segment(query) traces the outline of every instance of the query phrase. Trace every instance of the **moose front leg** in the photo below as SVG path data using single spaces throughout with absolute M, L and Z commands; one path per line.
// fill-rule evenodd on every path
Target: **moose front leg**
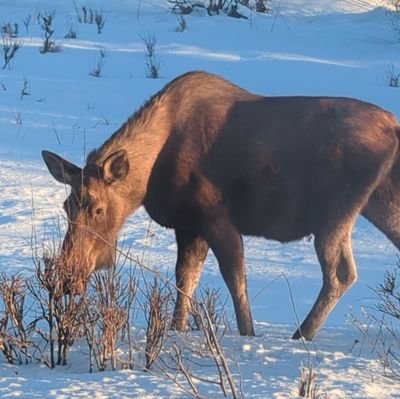
M 255 336 L 250 306 L 248 298 L 244 261 L 244 255 L 242 237 L 229 220 L 228 218 L 215 218 L 207 229 L 206 238 L 218 261 L 220 270 L 226 284 L 230 292 L 233 301 L 237 323 L 240 335 L 249 336 Z
M 178 253 L 176 265 L 176 278 L 177 296 L 171 328 L 178 330 L 185 330 L 187 326 L 187 322 L 191 305 L 191 301 L 193 293 L 198 283 L 202 269 L 209 247 L 207 243 L 202 237 L 186 232 L 175 230 Z

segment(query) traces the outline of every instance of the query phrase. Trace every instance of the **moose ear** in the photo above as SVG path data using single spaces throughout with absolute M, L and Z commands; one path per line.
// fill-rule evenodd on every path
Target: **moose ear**
M 126 151 L 124 150 L 118 150 L 112 154 L 104 161 L 103 168 L 103 173 L 104 179 L 107 184 L 111 184 L 117 181 L 123 180 L 127 175 L 129 171 L 129 163 Z
M 79 167 L 66 160 L 54 153 L 44 150 L 42 152 L 42 156 L 46 164 L 49 171 L 54 178 L 58 181 L 65 184 L 71 185 L 73 178 L 82 171 Z

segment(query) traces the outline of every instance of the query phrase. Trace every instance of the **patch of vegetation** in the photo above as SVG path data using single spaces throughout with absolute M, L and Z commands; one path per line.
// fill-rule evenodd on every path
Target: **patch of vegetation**
M 97 28 L 97 34 L 101 34 L 106 23 L 106 19 L 102 11 L 96 10 L 86 6 L 79 6 L 74 0 L 73 2 L 78 22 L 84 24 L 95 24 Z
M 271 10 L 268 6 L 269 0 L 169 0 L 171 12 L 184 15 L 190 14 L 195 11 L 201 9 L 205 10 L 209 16 L 221 14 L 225 14 L 231 17 L 238 18 L 247 18 L 245 14 L 241 11 L 241 7 L 244 7 L 256 12 L 263 13 L 267 13 Z
M 244 398 L 236 381 L 237 375 L 230 371 L 235 363 L 226 357 L 221 343 L 227 327 L 222 325 L 226 322 L 225 308 L 226 298 L 222 302 L 220 292 L 205 288 L 192 302 L 192 315 L 196 326 L 193 333 L 171 334 L 169 328 L 173 306 L 173 291 L 175 287 L 168 278 L 163 278 L 137 259 L 130 258 L 129 253 L 120 253 L 115 267 L 93 274 L 83 289 L 81 283 L 84 276 L 77 268 L 72 270 L 58 259 L 59 244 L 53 244 L 51 249 L 39 250 L 36 246 L 32 248 L 35 272 L 28 280 L 17 274 L 10 276 L 0 272 L 0 352 L 9 364 L 40 363 L 52 369 L 70 364 L 69 356 L 72 346 L 79 344 L 87 348 L 88 368 L 90 372 L 128 368 L 146 371 L 153 370 L 175 384 L 179 389 L 192 397 L 202 398 L 202 387 L 209 385 L 221 390 L 225 397 Z M 193 374 L 192 367 L 200 363 L 214 370 L 208 378 Z M 146 325 L 138 328 L 134 323 L 138 315 Z

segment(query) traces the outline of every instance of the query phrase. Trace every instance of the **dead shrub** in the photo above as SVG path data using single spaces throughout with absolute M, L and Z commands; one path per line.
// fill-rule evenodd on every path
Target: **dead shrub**
M 386 270 L 383 282 L 373 289 L 377 301 L 375 305 L 371 307 L 362 307 L 362 316 L 351 314 L 350 316 L 352 324 L 362 333 L 362 339 L 356 342 L 361 344 L 360 352 L 366 344 L 377 357 L 383 368 L 384 374 L 391 377 L 400 378 L 400 277 L 400 259 L 398 259 L 397 264 L 392 270 Z
M 35 330 L 43 339 L 49 347 L 49 358 L 44 360 L 49 367 L 53 368 L 57 365 L 66 365 L 68 362 L 68 352 L 74 342 L 82 336 L 82 330 L 78 315 L 81 308 L 85 300 L 84 295 L 76 290 L 83 276 L 69 270 L 64 266 L 58 263 L 54 254 L 35 258 L 35 279 L 27 281 L 27 285 L 28 289 L 37 306 L 38 315 L 35 319 Z M 40 328 L 40 321 L 45 321 L 49 330 Z M 67 292 L 64 288 L 68 285 L 70 287 Z
M 150 370 L 152 366 L 159 356 L 166 338 L 170 320 L 171 314 L 172 293 L 169 285 L 161 282 L 159 278 L 154 277 L 153 282 L 150 284 L 145 283 L 144 294 L 145 305 L 144 311 L 147 324 L 146 333 L 145 358 L 145 369 Z
M 38 17 L 40 26 L 43 31 L 43 43 L 39 50 L 42 54 L 49 53 L 55 53 L 61 51 L 61 47 L 57 45 L 53 37 L 54 32 L 53 23 L 55 16 L 55 10 L 50 12 L 40 13 Z
M 113 269 L 104 272 L 94 274 L 91 279 L 89 291 L 81 317 L 85 338 L 89 348 L 90 360 L 89 371 L 93 372 L 93 359 L 99 371 L 104 371 L 109 363 L 112 370 L 116 370 L 118 362 L 129 368 L 133 368 L 133 348 L 131 334 L 131 323 L 132 309 L 136 298 L 137 288 L 137 280 L 131 273 L 125 282 L 122 273 Z M 126 342 L 128 356 L 124 359 L 118 357 L 117 352 L 118 346 L 122 342 Z
M 24 279 L 19 275 L 14 275 L 9 277 L 4 273 L 0 273 L 0 298 L 3 302 L 2 311 L 0 318 L 0 349 L 8 363 L 27 364 L 33 359 L 28 350 L 32 344 L 30 327 L 26 325 L 25 320 L 26 306 L 25 308 L 26 293 L 26 285 Z

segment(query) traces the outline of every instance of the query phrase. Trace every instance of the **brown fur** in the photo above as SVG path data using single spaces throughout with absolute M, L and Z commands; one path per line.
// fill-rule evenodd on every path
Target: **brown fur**
M 191 72 L 177 78 L 153 97 L 98 149 L 89 155 L 84 171 L 53 154 L 44 151 L 45 160 L 55 178 L 73 186 L 69 201 L 74 209 L 64 245 L 63 259 L 73 267 L 85 268 L 88 276 L 95 268 L 112 265 L 113 258 L 110 249 L 114 245 L 116 234 L 129 214 L 143 204 L 151 217 L 161 225 L 175 229 L 178 248 L 176 269 L 177 299 L 172 326 L 178 329 L 185 329 L 192 295 L 199 279 L 203 263 L 209 248 L 213 250 L 233 299 L 240 334 L 254 335 L 250 306 L 248 302 L 243 254 L 242 234 L 259 236 L 284 242 L 295 240 L 311 234 L 315 235 L 315 247 L 323 274 L 323 286 L 314 306 L 294 337 L 312 339 L 340 298 L 356 279 L 356 270 L 351 247 L 351 231 L 357 215 L 361 212 L 399 248 L 400 241 L 400 167 L 398 146 L 400 130 L 393 115 L 373 105 L 350 98 L 308 97 L 264 97 L 252 94 L 217 76 L 202 72 Z

